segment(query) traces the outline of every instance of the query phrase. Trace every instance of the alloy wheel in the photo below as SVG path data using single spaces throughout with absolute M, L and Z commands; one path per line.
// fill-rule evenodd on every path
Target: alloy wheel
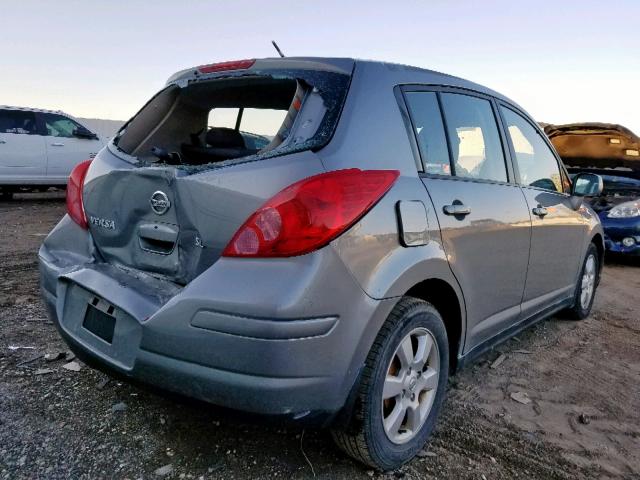
M 382 395 L 382 415 L 384 430 L 390 441 L 396 444 L 402 444 L 408 442 L 416 436 L 428 417 L 435 398 L 439 382 L 440 360 L 437 342 L 432 334 L 426 328 L 416 328 L 407 334 L 402 340 L 393 355 L 387 369 Z
M 586 260 L 583 274 L 581 282 L 581 295 L 580 297 L 581 307 L 586 310 L 588 308 L 592 298 L 595 286 L 596 274 L 596 262 L 594 254 L 588 256 L 587 260 Z

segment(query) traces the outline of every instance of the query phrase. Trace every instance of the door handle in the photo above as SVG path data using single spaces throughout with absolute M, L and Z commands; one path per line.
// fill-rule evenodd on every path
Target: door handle
M 0 144 L 6 144 L 6 141 L 4 140 L 0 140 Z
M 540 205 L 536 206 L 538 207 L 532 209 L 533 214 L 534 214 L 542 218 L 548 214 L 548 210 Z
M 55 142 L 57 143 L 52 143 L 51 146 L 59 147 L 63 147 L 64 145 L 64 143 L 63 143 Z
M 457 216 L 465 216 L 471 213 L 471 209 L 465 205 L 461 203 L 455 203 L 451 205 L 445 205 L 443 208 L 443 212 L 448 215 Z

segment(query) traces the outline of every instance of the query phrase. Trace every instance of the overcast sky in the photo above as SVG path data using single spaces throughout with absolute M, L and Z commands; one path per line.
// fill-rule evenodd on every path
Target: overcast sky
M 275 56 L 270 40 L 275 39 L 287 56 L 339 56 L 375 59 L 410 64 L 461 76 L 495 89 L 517 101 L 539 121 L 555 123 L 598 121 L 624 124 L 640 135 L 640 1 L 463 1 L 428 0 L 351 2 L 328 0 L 302 1 L 108 1 L 23 1 L 2 3 L 0 35 L 0 104 L 60 109 L 77 116 L 127 120 L 178 69 L 217 61 Z

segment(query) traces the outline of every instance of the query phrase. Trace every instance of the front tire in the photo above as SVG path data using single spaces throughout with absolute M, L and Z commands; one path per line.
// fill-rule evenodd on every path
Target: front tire
M 412 297 L 403 297 L 393 309 L 374 342 L 363 369 L 357 398 L 350 424 L 344 427 L 332 429 L 332 435 L 339 448 L 358 461 L 383 471 L 395 469 L 413 458 L 423 447 L 433 430 L 445 394 L 449 369 L 449 354 L 447 334 L 442 318 L 437 310 L 429 303 Z
M 587 318 L 591 312 L 599 280 L 600 264 L 598 252 L 595 245 L 591 243 L 587 250 L 578 281 L 574 298 L 574 304 L 566 312 L 568 317 L 572 319 L 579 320 Z

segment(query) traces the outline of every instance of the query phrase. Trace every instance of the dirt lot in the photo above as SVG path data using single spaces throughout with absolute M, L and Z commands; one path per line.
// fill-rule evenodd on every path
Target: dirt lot
M 9 203 L 0 203 L 0 478 L 132 478 L 233 478 L 424 478 L 640 478 L 640 265 L 629 263 L 607 263 L 592 317 L 581 323 L 551 319 L 514 338 L 454 378 L 436 434 L 422 456 L 396 472 L 378 475 L 347 459 L 333 447 L 327 433 L 249 419 L 207 405 L 158 395 L 111 379 L 85 366 L 77 373 L 62 368 L 66 360 L 45 362 L 44 353 L 66 350 L 39 302 L 36 254 L 39 243 L 64 212 L 64 201 L 60 194 L 23 197 Z M 525 391 L 532 401 L 526 405 L 515 402 L 510 394 Z M 502 354 L 507 357 L 495 369 L 490 366 Z

